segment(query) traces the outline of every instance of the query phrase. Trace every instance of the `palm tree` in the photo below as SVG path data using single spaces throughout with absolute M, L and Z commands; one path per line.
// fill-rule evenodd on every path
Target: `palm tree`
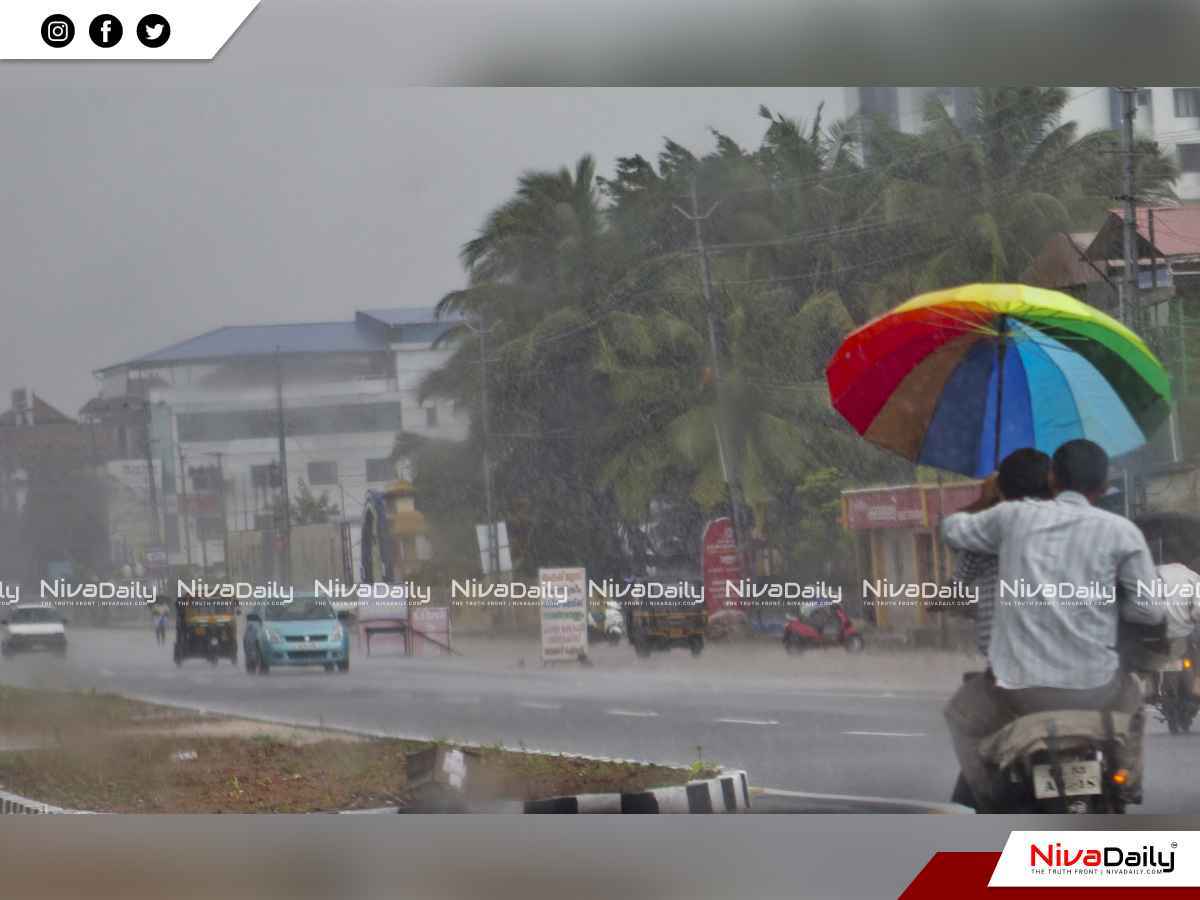
M 1063 87 L 980 88 L 972 115 L 963 127 L 956 123 L 936 97 L 926 101 L 924 130 L 917 136 L 904 135 L 878 121 L 867 132 L 872 157 L 877 163 L 874 180 L 886 215 L 905 223 L 904 239 L 909 242 L 932 241 L 940 250 L 918 264 L 917 286 L 922 290 L 975 280 L 1016 281 L 1052 234 L 1093 224 L 1119 190 L 1119 159 L 1115 153 L 1118 138 L 1110 131 L 1078 136 L 1075 123 L 1061 120 L 1069 95 Z M 1138 183 L 1139 194 L 1148 198 L 1171 198 L 1174 169 L 1153 144 L 1143 144 Z
M 498 512 L 508 518 L 511 531 L 525 536 L 520 552 L 528 565 L 588 563 L 611 555 L 616 529 L 605 525 L 611 517 L 606 494 L 595 490 L 594 459 L 588 436 L 605 414 L 606 395 L 594 386 L 595 373 L 590 363 L 592 323 L 602 310 L 610 283 L 620 271 L 613 263 L 610 234 L 597 196 L 594 161 L 585 155 L 572 170 L 526 173 L 519 178 L 515 195 L 488 215 L 478 236 L 464 245 L 461 256 L 468 273 L 468 288 L 445 295 L 438 307 L 439 314 L 456 313 L 480 319 L 487 330 L 488 426 Z M 479 326 L 469 325 L 453 330 L 459 345 L 448 364 L 423 382 L 422 394 L 456 397 L 474 411 L 472 443 L 481 445 Z

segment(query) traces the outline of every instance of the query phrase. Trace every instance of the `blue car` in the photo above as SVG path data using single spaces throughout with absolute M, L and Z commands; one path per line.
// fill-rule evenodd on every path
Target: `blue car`
M 348 672 L 350 664 L 349 628 L 342 623 L 332 606 L 326 601 L 309 596 L 300 596 L 288 603 L 260 604 L 247 612 L 243 643 L 246 672 L 266 675 L 274 666 L 323 666 L 326 671 Z

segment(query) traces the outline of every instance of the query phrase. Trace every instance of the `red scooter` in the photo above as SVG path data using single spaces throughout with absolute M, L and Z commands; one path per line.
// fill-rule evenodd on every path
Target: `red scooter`
M 820 607 L 804 618 L 790 618 L 784 630 L 783 643 L 785 650 L 790 654 L 800 653 L 808 649 L 836 646 L 844 647 L 849 653 L 858 653 L 864 649 L 864 639 L 840 604 L 836 603 Z

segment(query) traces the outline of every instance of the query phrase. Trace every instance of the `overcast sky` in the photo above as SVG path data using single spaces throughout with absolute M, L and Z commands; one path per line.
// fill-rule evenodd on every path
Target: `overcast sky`
M 700 152 L 712 145 L 706 129 L 715 126 L 751 146 L 761 137 L 760 102 L 807 120 L 826 97 L 830 116 L 843 113 L 841 89 L 442 88 L 390 87 L 352 76 L 317 84 L 313 78 L 253 77 L 233 51 L 253 37 L 254 17 L 215 63 L 180 66 L 10 65 L 0 68 L 0 116 L 6 135 L 0 179 L 0 265 L 5 326 L 0 333 L 0 407 L 6 407 L 8 388 L 27 385 L 71 415 L 97 390 L 93 370 L 226 324 L 350 319 L 357 308 L 431 304 L 464 281 L 457 254 L 490 208 L 507 198 L 521 170 L 570 164 L 589 151 L 606 174 L 618 155 L 657 153 L 665 134 Z

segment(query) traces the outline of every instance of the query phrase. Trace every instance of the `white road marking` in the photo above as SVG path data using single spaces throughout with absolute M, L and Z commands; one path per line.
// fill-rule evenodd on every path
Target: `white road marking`
M 766 726 L 776 726 L 780 724 L 779 721 L 771 719 L 762 720 L 734 718 L 720 718 L 714 721 L 720 723 L 745 725 Z
M 660 716 L 657 712 L 651 711 L 626 710 L 620 709 L 607 709 L 604 714 L 618 716 L 644 718 L 656 717 Z
M 895 732 L 873 731 L 843 731 L 842 735 L 861 736 L 892 737 L 919 737 L 928 736 L 924 733 Z
M 519 702 L 519 706 L 530 709 L 551 710 L 560 710 L 563 708 L 562 704 L 552 703 L 544 703 L 531 701 Z
M 450 696 L 442 698 L 442 702 L 460 705 L 468 705 L 482 703 L 481 698 L 477 696 L 461 697 Z
M 115 673 L 112 670 L 104 668 L 99 669 L 99 674 L 105 677 L 113 677 Z

